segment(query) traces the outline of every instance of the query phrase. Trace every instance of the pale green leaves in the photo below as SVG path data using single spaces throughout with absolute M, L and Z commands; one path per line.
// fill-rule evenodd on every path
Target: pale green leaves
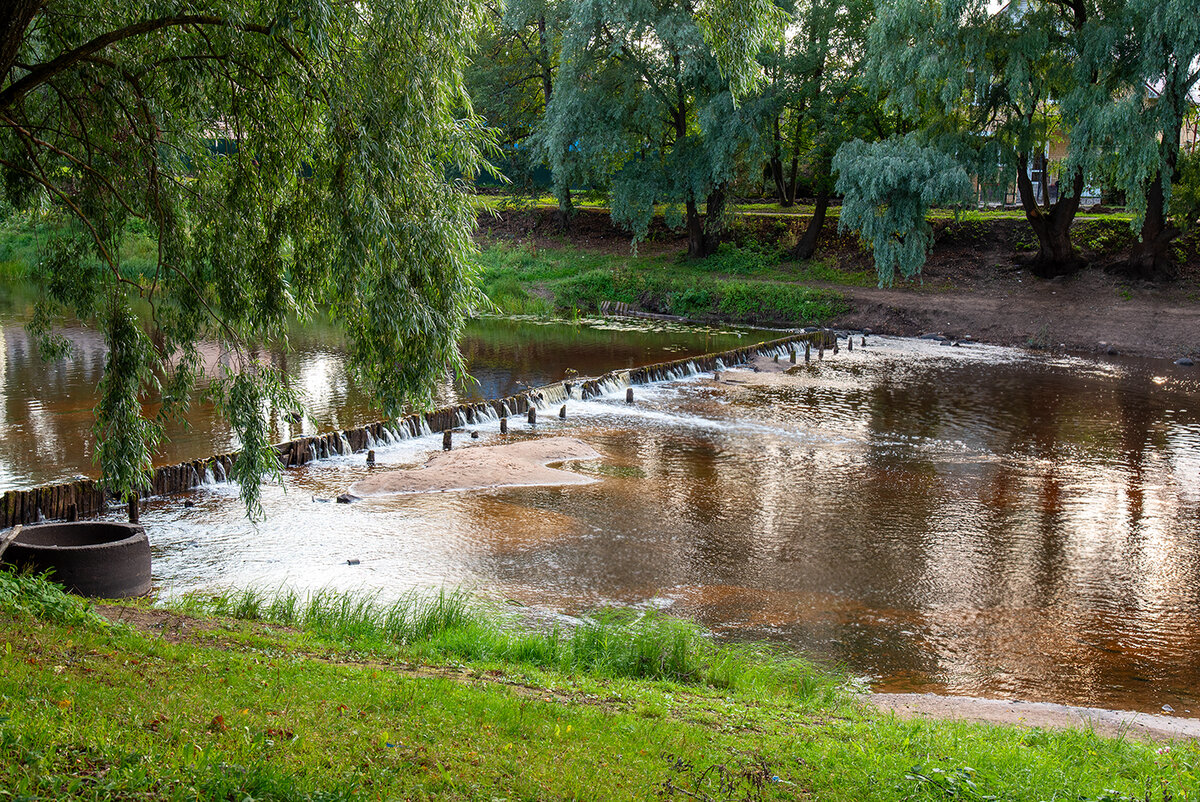
M 99 312 L 110 352 L 97 418 L 98 456 L 105 482 L 117 496 L 141 490 L 160 429 L 140 404 L 164 397 L 183 405 L 200 372 L 197 342 L 228 353 L 235 368 L 218 396 L 242 445 L 243 461 L 234 471 L 253 512 L 260 480 L 275 458 L 261 409 L 285 402 L 279 380 L 249 357 L 261 345 L 286 344 L 286 329 L 297 316 L 329 315 L 348 335 L 353 370 L 388 415 L 429 400 L 437 380 L 457 361 L 456 338 L 476 296 L 472 280 L 474 208 L 469 186 L 449 175 L 474 175 L 491 138 L 472 115 L 461 73 L 483 12 L 477 0 L 375 0 L 369 4 L 305 0 L 214 0 L 200 10 L 172 5 L 58 0 L 39 6 L 19 46 L 15 69 L 0 71 L 0 160 L 6 197 L 19 206 L 45 201 L 74 222 L 69 237 L 48 250 L 39 275 L 57 311 L 88 319 Z M 123 234 L 133 224 L 158 240 L 154 263 L 134 272 L 118 256 Z M 79 57 L 80 48 L 99 37 L 112 43 Z M 23 79 L 22 92 L 4 92 Z
M 926 217 L 931 206 L 964 205 L 972 199 L 972 186 L 966 171 L 951 157 L 935 149 L 920 145 L 913 136 L 869 144 L 856 140 L 840 147 L 832 166 L 838 174 L 837 191 L 845 196 L 840 218 L 840 228 L 855 231 L 872 247 L 880 286 L 892 285 L 897 268 L 905 279 L 919 274 L 933 241 L 933 233 Z
M 780 46 L 789 17 L 773 0 L 700 0 L 694 14 L 706 41 L 711 47 L 717 62 L 735 97 L 741 98 L 759 87 L 763 80 L 763 72 L 758 57 L 761 52 Z

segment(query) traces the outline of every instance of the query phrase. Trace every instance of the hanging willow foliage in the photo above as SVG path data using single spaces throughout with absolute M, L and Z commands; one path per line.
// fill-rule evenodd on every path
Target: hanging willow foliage
M 181 414 L 202 373 L 203 356 L 220 357 L 232 366 L 210 389 L 242 442 L 243 456 L 233 469 L 251 513 L 256 513 L 262 474 L 276 468 L 266 415 L 298 406 L 276 371 L 253 355 L 264 345 L 285 345 L 289 320 L 325 314 L 345 328 L 354 373 L 388 415 L 432 400 L 434 382 L 460 360 L 455 345 L 466 313 L 479 299 L 472 280 L 474 210 L 467 183 L 447 176 L 475 174 L 490 140 L 472 113 L 460 76 L 482 10 L 476 0 L 375 0 L 363 4 L 316 0 L 231 0 L 100 3 L 89 0 L 13 0 L 0 27 L 0 186 L 13 207 L 51 206 L 70 221 L 43 248 L 35 277 L 44 290 L 33 327 L 51 353 L 62 347 L 48 335 L 62 314 L 94 322 L 107 340 L 108 356 L 96 414 L 97 458 L 107 490 L 122 497 L 144 488 L 165 414 Z M 121 261 L 121 245 L 131 228 L 149 234 L 158 245 L 152 268 L 133 271 Z M 164 412 L 150 415 L 142 402 L 162 399 Z

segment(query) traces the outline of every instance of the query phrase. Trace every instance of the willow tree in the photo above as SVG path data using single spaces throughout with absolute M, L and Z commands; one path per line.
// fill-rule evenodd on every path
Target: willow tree
M 1084 161 L 1072 160 L 1058 197 L 1052 198 L 1044 183 L 1039 196 L 1029 176 L 1035 157 L 1043 157 L 1049 142 L 1072 136 L 1070 121 L 1059 113 L 1059 103 L 1089 78 L 1074 68 L 1089 10 L 1084 2 L 1049 0 L 1009 3 L 1000 8 L 987 0 L 899 0 L 880 5 L 878 18 L 870 30 L 869 81 L 887 92 L 888 103 L 918 121 L 928 138 L 970 160 L 977 175 L 985 179 L 995 175 L 998 164 L 1012 171 L 1002 176 L 1007 181 L 1015 174 L 1019 197 L 1027 219 L 1038 240 L 1039 251 L 1029 267 L 1035 275 L 1046 277 L 1074 273 L 1086 264 L 1071 241 L 1070 231 L 1085 186 Z
M 73 314 L 103 330 L 108 350 L 96 414 L 97 459 L 108 490 L 123 497 L 144 488 L 163 420 L 147 414 L 141 401 L 163 399 L 165 413 L 183 414 L 201 373 L 201 342 L 216 343 L 233 364 L 210 391 L 242 442 L 233 471 L 251 513 L 258 509 L 260 480 L 280 467 L 269 443 L 268 411 L 299 405 L 276 371 L 251 356 L 256 344 L 286 342 L 287 324 L 295 316 L 327 315 L 345 328 L 353 372 L 388 415 L 431 400 L 434 380 L 459 359 L 455 341 L 473 299 L 471 234 L 475 213 L 465 184 L 445 178 L 453 172 L 469 175 L 481 164 L 480 137 L 460 75 L 480 10 L 474 0 L 376 0 L 370 4 L 304 0 L 213 0 L 204 4 L 62 0 L 6 0 L 0 20 L 0 178 L 7 200 L 18 209 L 42 203 L 68 220 L 43 249 L 36 275 L 45 291 L 34 320 L 50 350 L 55 316 Z M 121 262 L 121 241 L 134 225 L 158 243 L 152 268 L 135 272 Z
M 539 193 L 544 187 L 537 187 L 532 180 L 534 171 L 545 164 L 534 145 L 536 134 L 544 118 L 544 111 L 553 94 L 559 57 L 559 41 L 569 5 L 562 0 L 509 0 L 502 4 L 489 4 L 490 23 L 482 33 L 479 51 L 467 71 L 467 83 L 478 114 L 500 133 L 502 146 L 512 155 L 506 161 L 508 176 L 517 192 Z M 559 186 L 557 221 L 560 227 L 567 227 L 573 212 L 572 191 L 568 180 Z
M 919 276 L 933 242 L 933 230 L 928 221 L 929 210 L 934 206 L 965 206 L 972 198 L 972 186 L 967 172 L 955 159 L 937 148 L 922 144 L 918 136 L 911 134 L 874 143 L 855 140 L 842 146 L 834 157 L 833 168 L 838 175 L 836 190 L 844 196 L 839 223 L 841 229 L 855 231 L 873 251 L 879 286 L 892 286 L 897 269 L 905 279 Z
M 782 46 L 762 55 L 768 82 L 762 94 L 767 120 L 766 130 L 769 174 L 781 207 L 793 206 L 802 177 L 814 192 L 814 212 L 792 255 L 798 259 L 811 259 L 824 226 L 834 182 L 831 162 L 839 146 L 853 139 L 880 139 L 892 134 L 892 126 L 878 101 L 867 92 L 862 77 L 866 30 L 875 14 L 872 0 L 802 0 L 794 5 Z
M 1173 186 L 1185 177 L 1181 137 L 1185 121 L 1195 114 L 1200 77 L 1200 13 L 1190 0 L 1124 0 L 1106 5 L 1106 14 L 1089 18 L 1086 25 L 1087 41 L 1076 69 L 1096 79 L 1082 84 L 1067 100 L 1069 111 L 1078 121 L 1073 139 L 1079 158 L 1099 155 L 1107 180 L 1124 191 L 1139 231 L 1139 241 L 1132 249 L 1125 271 L 1136 278 L 1155 278 L 1174 274 L 1172 243 L 1187 228 L 1195 224 L 1198 210 L 1188 197 L 1176 202 Z
M 695 9 L 688 0 L 581 0 L 575 4 L 564 31 L 556 90 L 547 108 L 541 145 L 558 183 L 583 177 L 609 188 L 613 221 L 633 231 L 635 241 L 645 238 L 657 204 L 665 204 L 668 224 L 686 226 L 689 256 L 700 259 L 715 250 L 723 225 L 729 185 L 744 154 L 758 139 L 753 112 L 735 103 L 732 87 L 704 33 Z

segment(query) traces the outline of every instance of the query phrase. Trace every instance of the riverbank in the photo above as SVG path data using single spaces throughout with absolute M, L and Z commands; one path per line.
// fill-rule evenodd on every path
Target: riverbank
M 554 657 L 546 648 L 554 636 L 476 628 L 481 621 L 445 598 L 392 630 L 353 602 L 330 597 L 307 607 L 286 596 L 245 594 L 174 611 L 123 605 L 100 608 L 105 618 L 46 584 L 0 576 L 0 786 L 18 798 L 89 799 L 137 798 L 390 799 L 911 799 L 966 798 L 1113 800 L 1191 798 L 1200 788 L 1196 773 L 1200 752 L 1189 742 L 1163 746 L 1100 736 L 1088 730 L 1062 731 L 901 719 L 878 713 L 832 678 L 794 661 L 697 642 L 686 626 L 645 625 L 615 622 L 586 629 L 584 637 L 560 635 Z M 626 644 L 636 644 L 642 659 L 629 662 Z M 499 643 L 522 648 L 502 654 Z M 673 677 L 663 670 L 691 666 Z
M 854 238 L 839 234 L 832 219 L 812 260 L 792 262 L 785 255 L 804 222 L 803 216 L 743 215 L 734 221 L 729 242 L 718 255 L 698 263 L 681 259 L 683 240 L 659 223 L 634 255 L 627 235 L 614 227 L 601 210 L 581 212 L 574 230 L 558 233 L 547 210 L 524 210 L 480 219 L 484 291 L 505 311 L 568 315 L 575 311 L 597 311 L 602 300 L 622 302 L 643 310 L 705 320 L 791 326 L 815 324 L 904 336 L 938 333 L 995 344 L 1084 353 L 1111 353 L 1171 359 L 1200 357 L 1200 262 L 1193 238 L 1180 244 L 1179 277 L 1164 283 L 1130 282 L 1107 270 L 1132 243 L 1127 218 L 1109 215 L 1083 215 L 1075 227 L 1075 240 L 1094 265 L 1071 278 L 1040 281 L 1021 267 L 1031 245 L 1027 224 L 1012 213 L 978 213 L 960 220 L 936 219 L 937 240 L 920 280 L 877 289 L 870 256 Z M 774 299 L 793 293 L 811 293 L 821 304 L 782 303 Z M 723 300 L 722 290 L 745 302 Z

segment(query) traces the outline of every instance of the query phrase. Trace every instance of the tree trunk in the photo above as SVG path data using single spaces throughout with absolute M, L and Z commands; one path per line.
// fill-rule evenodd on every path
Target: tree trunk
M 686 204 L 686 228 L 688 239 L 688 258 L 695 259 L 701 259 L 708 255 L 705 249 L 705 241 L 704 224 L 694 200 L 689 200 Z
M 790 206 L 786 185 L 784 179 L 781 145 L 780 119 L 777 114 L 772 121 L 772 155 L 770 159 L 770 171 L 775 187 L 778 202 L 781 207 Z
M 1163 186 L 1163 177 L 1161 171 L 1147 189 L 1147 206 L 1139 240 L 1131 249 L 1129 260 L 1125 267 L 1125 274 L 1132 278 L 1154 280 L 1174 277 L 1176 273 L 1171 248 L 1172 241 L 1181 234 L 1181 230 L 1166 220 Z
M 1146 210 L 1139 241 L 1132 248 L 1125 272 L 1129 277 L 1150 280 L 1174 277 L 1176 273 L 1170 244 L 1182 233 L 1178 227 L 1168 221 L 1165 200 L 1164 181 L 1177 179 L 1182 119 L 1180 119 L 1180 126 L 1176 127 L 1173 137 L 1164 137 L 1164 166 L 1146 189 Z
M 719 246 L 723 237 L 725 222 L 725 209 L 727 201 L 727 197 L 724 185 L 718 185 L 711 191 L 706 200 L 706 212 L 704 224 L 704 240 L 705 256 L 715 253 Z
M 1027 220 L 1039 240 L 1039 252 L 1029 267 L 1034 276 L 1049 278 L 1074 274 L 1086 266 L 1086 262 L 1074 247 L 1070 238 L 1070 228 L 1078 209 L 1084 184 L 1083 171 L 1077 170 L 1072 178 L 1073 191 L 1070 197 L 1060 197 L 1058 201 L 1043 209 L 1040 205 L 1028 174 L 1029 154 L 1021 154 L 1019 158 L 1017 182 L 1020 196 Z
M 799 109 L 797 113 L 797 118 L 791 155 L 790 174 L 787 186 L 786 202 L 785 206 L 790 206 L 794 204 L 797 192 L 797 186 L 799 162 L 800 140 L 802 131 L 803 109 Z
M 715 252 L 719 246 L 722 238 L 724 226 L 724 211 L 727 201 L 726 191 L 724 185 L 719 185 L 711 191 L 706 200 L 706 213 L 702 216 L 695 201 L 690 199 L 686 204 L 686 228 L 688 239 L 688 257 L 694 259 L 703 259 Z
M 9 76 L 21 45 L 24 41 L 27 28 L 43 6 L 43 0 L 0 0 L 0 87 L 9 83 Z
M 829 202 L 830 194 L 827 186 L 823 183 L 817 193 L 815 209 L 804 234 L 793 251 L 793 256 L 798 260 L 806 260 L 812 258 L 818 241 L 825 224 Z

